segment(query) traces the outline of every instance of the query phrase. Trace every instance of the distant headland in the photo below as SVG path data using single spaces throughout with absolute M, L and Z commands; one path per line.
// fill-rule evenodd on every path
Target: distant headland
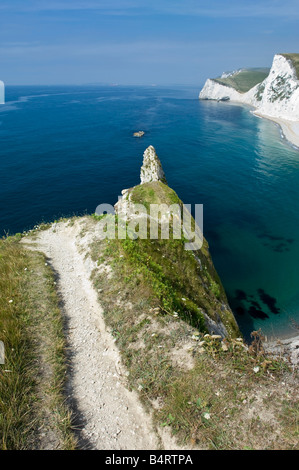
M 289 53 L 287 54 L 275 54 L 271 69 L 258 68 L 250 69 L 242 69 L 228 73 L 224 73 L 221 77 L 207 80 L 199 95 L 199 99 L 205 100 L 228 101 L 244 103 L 254 107 L 254 114 L 261 117 L 267 118 L 278 123 L 281 127 L 286 138 L 297 147 L 299 147 L 299 53 Z
M 4 82 L 0 80 L 0 104 L 4 104 L 5 102 L 5 87 Z

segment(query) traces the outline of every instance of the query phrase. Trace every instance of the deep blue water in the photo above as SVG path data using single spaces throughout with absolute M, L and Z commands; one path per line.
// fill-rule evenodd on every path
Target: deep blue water
M 59 217 L 93 212 L 99 203 L 115 204 L 122 189 L 138 184 L 143 152 L 148 145 L 154 146 L 161 160 L 169 184 L 186 204 L 204 203 L 204 234 L 208 241 L 215 266 L 222 280 L 238 322 L 245 335 L 260 327 L 269 336 L 290 336 L 299 333 L 291 326 L 294 321 L 299 323 L 299 223 L 298 207 L 299 193 L 299 152 L 282 139 L 279 128 L 273 123 L 254 117 L 246 107 L 225 103 L 203 102 L 198 100 L 199 88 L 121 87 L 6 87 L 6 105 L 0 105 L 0 233 L 14 233 L 28 229 L 42 221 L 51 221 Z M 138 140 L 131 135 L 138 130 L 144 130 L 147 134 Z

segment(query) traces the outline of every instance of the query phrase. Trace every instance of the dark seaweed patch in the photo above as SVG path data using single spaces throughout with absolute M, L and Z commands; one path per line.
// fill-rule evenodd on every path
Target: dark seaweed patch
M 261 309 L 261 307 L 259 303 L 255 301 L 251 301 L 251 305 L 256 308 L 259 309 Z
M 256 296 L 247 293 L 241 289 L 237 289 L 235 292 L 235 296 L 231 303 L 235 304 L 233 309 L 236 315 L 243 315 L 247 314 L 254 318 L 263 320 L 269 318 L 269 316 L 264 310 L 260 303 L 256 300 Z M 259 297 L 272 313 L 279 313 L 279 309 L 276 305 L 277 301 L 274 297 L 272 297 L 268 294 L 261 288 L 258 291 Z
M 244 315 L 245 311 L 245 310 L 242 306 L 238 306 L 235 310 L 235 312 L 239 315 Z
M 236 292 L 236 297 L 235 297 L 237 301 L 247 300 L 247 296 L 245 292 L 239 289 L 238 289 L 234 292 Z
M 278 300 L 268 294 L 267 294 L 262 288 L 258 289 L 258 291 L 260 299 L 264 304 L 268 306 L 269 309 L 272 313 L 277 314 L 281 311 L 280 310 L 276 305 Z
M 257 318 L 262 319 L 269 318 L 269 316 L 264 312 L 260 309 L 256 308 L 255 306 L 251 306 L 249 309 L 249 313 L 253 318 Z
M 282 253 L 283 252 L 290 251 L 288 247 L 283 243 L 280 243 L 274 247 L 273 248 L 274 251 Z
M 261 234 L 257 236 L 260 238 L 264 238 L 268 239 L 272 241 L 282 241 L 286 242 L 290 244 L 294 242 L 296 240 L 283 237 L 277 236 L 275 236 L 271 235 L 264 232 L 264 233 Z
M 266 233 L 261 234 L 257 236 L 262 239 L 266 239 L 268 242 L 263 243 L 263 245 L 272 249 L 276 252 L 282 253 L 283 252 L 290 251 L 290 244 L 294 243 L 295 240 L 291 238 L 286 238 L 278 236 L 271 235 Z

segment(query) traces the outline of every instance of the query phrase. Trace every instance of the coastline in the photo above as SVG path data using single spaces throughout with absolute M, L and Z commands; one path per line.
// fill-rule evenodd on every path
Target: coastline
M 299 149 L 299 121 L 292 121 L 281 118 L 271 116 L 260 113 L 258 110 L 255 110 L 251 113 L 258 117 L 262 118 L 267 119 L 276 123 L 279 125 L 286 140 L 292 144 L 297 149 Z
M 267 115 L 262 113 L 252 104 L 241 101 L 236 100 L 228 101 L 229 105 L 244 106 L 248 108 L 253 115 L 257 117 L 262 119 L 266 119 L 275 123 L 279 125 L 284 139 L 288 142 L 297 150 L 299 150 L 299 121 L 293 121 Z M 211 101 L 217 101 L 212 99 L 211 99 Z

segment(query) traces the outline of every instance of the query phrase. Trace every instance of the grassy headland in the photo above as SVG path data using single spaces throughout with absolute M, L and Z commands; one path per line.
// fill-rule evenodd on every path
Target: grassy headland
M 295 377 L 291 368 L 284 360 L 268 356 L 262 347 L 262 332 L 253 332 L 253 344 L 249 347 L 244 344 L 231 312 L 226 308 L 227 303 L 225 294 L 210 257 L 207 242 L 195 253 L 184 250 L 184 240 L 127 239 L 101 240 L 95 237 L 90 246 L 90 255 L 99 267 L 93 271 L 93 281 L 104 310 L 105 320 L 118 346 L 128 373 L 128 385 L 138 392 L 147 409 L 151 412 L 159 429 L 167 428 L 175 435 L 181 445 L 203 449 L 298 449 L 298 423 L 299 411 Z M 131 202 L 144 204 L 181 202 L 175 192 L 161 182 L 142 184 L 130 189 L 126 196 Z M 227 329 L 229 336 L 225 339 L 208 333 L 204 313 L 214 320 L 221 318 Z M 90 218 L 82 232 L 82 236 L 95 230 L 98 222 L 104 223 L 105 218 Z
M 243 69 L 234 73 L 234 74 L 225 78 L 217 78 L 212 80 L 223 85 L 231 87 L 241 93 L 245 93 L 249 91 L 253 87 L 264 80 L 268 75 L 270 69 L 266 68 L 254 68 L 252 69 Z
M 151 414 L 159 430 L 168 429 L 185 448 L 211 449 L 298 449 L 298 423 L 299 413 L 296 371 L 284 360 L 267 355 L 263 349 L 260 333 L 253 333 L 253 344 L 249 347 L 244 344 L 233 319 L 225 315 L 229 336 L 225 340 L 207 333 L 203 311 L 215 318 L 225 311 L 225 294 L 215 274 L 206 243 L 197 255 L 184 250 L 183 240 L 98 239 L 98 224 L 105 219 L 92 216 L 79 219 L 59 222 L 69 227 L 71 235 L 78 222 L 77 241 L 84 255 L 97 262 L 92 278 L 104 311 L 105 321 L 121 353 L 127 372 L 128 386 L 136 391 Z M 40 253 L 29 251 L 19 243 L 19 236 L 0 241 L 0 281 L 1 293 L 0 338 L 6 345 L 6 363 L 1 367 L 0 410 L 1 448 L 6 449 L 22 449 L 46 447 L 75 448 L 70 414 L 64 400 L 65 366 L 65 340 L 63 336 L 62 316 L 54 278 L 45 258 Z M 160 182 L 133 188 L 133 197 L 139 200 L 141 190 L 156 201 L 177 201 L 177 195 Z M 158 183 L 159 191 L 151 192 Z
M 218 336 L 208 335 L 199 312 L 209 306 L 209 312 L 215 308 L 221 292 L 211 282 L 212 278 L 206 260 L 201 258 L 203 272 L 197 269 L 191 255 L 186 253 L 178 240 L 99 240 L 95 238 L 90 247 L 92 259 L 98 263 L 98 269 L 94 270 L 93 281 L 104 309 L 105 320 L 118 346 L 128 373 L 128 385 L 138 392 L 144 404 L 151 413 L 159 429 L 168 428 L 183 446 L 204 449 L 298 449 L 298 424 L 299 410 L 295 376 L 288 364 L 281 359 L 268 356 L 263 350 L 261 333 L 253 333 L 253 344 L 249 347 L 233 335 L 222 341 Z M 91 232 L 98 222 L 96 218 L 88 220 L 84 233 Z

